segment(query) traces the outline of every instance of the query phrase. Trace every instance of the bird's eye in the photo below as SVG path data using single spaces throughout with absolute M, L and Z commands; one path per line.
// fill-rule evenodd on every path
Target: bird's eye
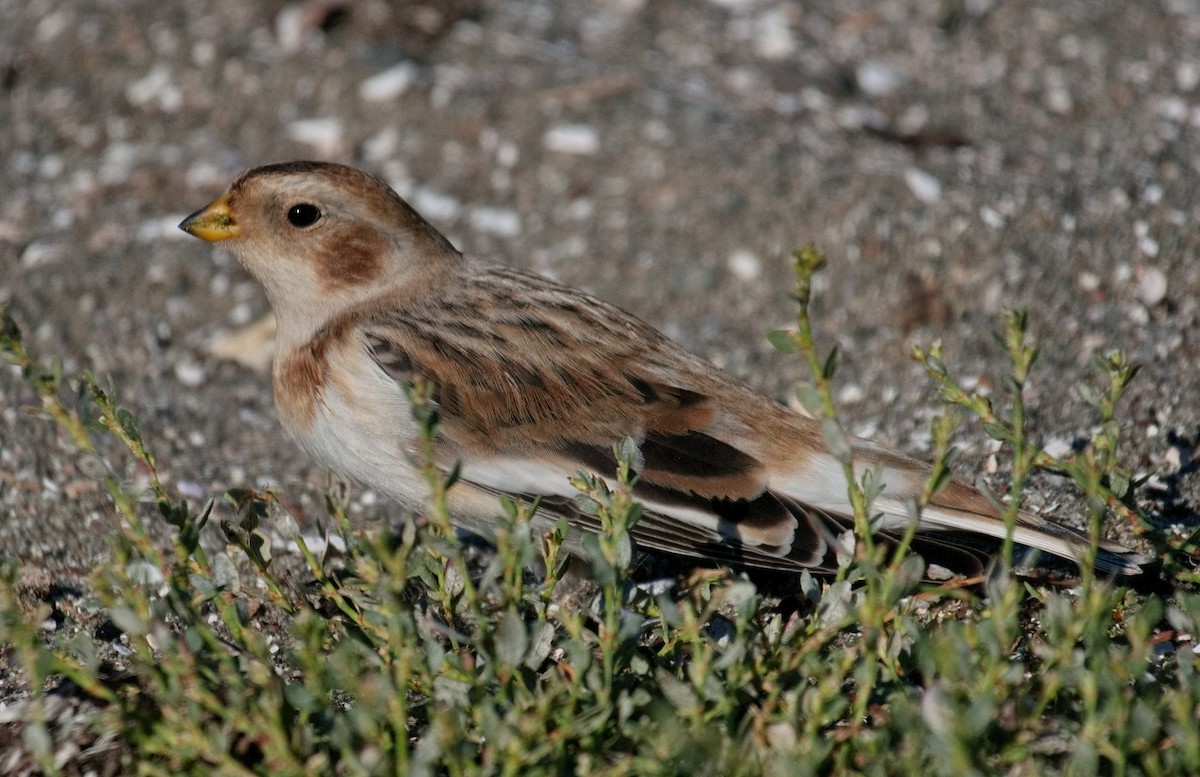
M 309 227 L 321 218 L 322 214 L 318 207 L 309 203 L 300 203 L 290 207 L 287 213 L 287 218 L 290 224 L 297 227 Z

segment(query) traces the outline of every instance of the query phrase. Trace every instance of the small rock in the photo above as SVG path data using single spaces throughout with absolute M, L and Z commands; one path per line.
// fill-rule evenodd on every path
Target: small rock
M 789 17 L 785 9 L 781 7 L 764 12 L 756 21 L 754 46 L 756 52 L 761 58 L 774 61 L 782 60 L 792 56 L 797 48 L 795 37 L 791 29 Z
M 1071 441 L 1058 437 L 1047 440 L 1043 446 L 1043 450 L 1052 457 L 1060 459 L 1069 455 L 1073 449 Z
M 998 229 L 1004 226 L 1005 222 L 1004 216 L 992 207 L 986 206 L 982 206 L 979 211 L 980 220 L 987 226 L 993 229 Z
M 21 254 L 21 263 L 26 268 L 34 268 L 54 264 L 62 260 L 66 255 L 66 247 L 58 244 L 34 242 L 29 244 Z
M 543 143 L 546 149 L 555 152 L 578 155 L 595 155 L 599 149 L 599 138 L 595 129 L 589 125 L 579 124 L 561 124 L 549 129 L 543 137 Z
M 892 66 L 882 62 L 870 60 L 859 63 L 855 70 L 855 79 L 860 90 L 868 96 L 879 97 L 890 95 L 906 82 L 903 74 Z
M 184 385 L 190 387 L 195 387 L 204 383 L 206 379 L 206 372 L 200 364 L 190 361 L 184 361 L 175 365 L 174 371 L 177 379 Z
M 394 156 L 399 148 L 401 137 L 399 132 L 394 126 L 387 126 L 374 135 L 363 142 L 362 149 L 364 159 L 373 162 L 382 162 Z
M 910 190 L 921 202 L 928 203 L 936 202 L 941 197 L 941 185 L 937 178 L 930 174 L 916 168 L 908 168 L 904 174 L 904 180 Z
M 1168 290 L 1168 281 L 1166 275 L 1158 268 L 1146 266 L 1141 266 L 1135 270 L 1136 293 L 1140 301 L 1148 307 L 1154 307 L 1166 298 Z
M 367 79 L 360 84 L 359 91 L 360 98 L 370 102 L 386 102 L 399 98 L 413 82 L 417 74 L 417 67 L 412 62 L 402 62 Z
M 866 396 L 866 392 L 859 386 L 855 384 L 847 384 L 840 389 L 837 396 L 837 400 L 839 404 L 851 404 L 861 402 Z
M 520 218 L 515 211 L 497 208 L 480 207 L 473 210 L 470 215 L 470 223 L 472 228 L 479 232 L 497 235 L 503 237 L 514 237 L 520 234 L 521 228 Z
M 192 481 L 185 480 L 181 480 L 176 483 L 176 490 L 184 497 L 196 501 L 206 500 L 210 493 L 201 485 Z
M 157 64 L 144 77 L 128 85 L 125 92 L 126 98 L 134 107 L 156 107 L 167 113 L 173 113 L 179 110 L 183 101 L 182 92 L 178 86 L 173 83 L 169 67 L 163 64 Z
M 336 118 L 327 117 L 296 120 L 290 123 L 287 128 L 288 135 L 292 140 L 312 147 L 320 156 L 329 157 L 337 156 L 345 144 L 343 121 Z
M 425 218 L 437 221 L 451 221 L 457 218 L 461 212 L 461 205 L 458 199 L 426 188 L 421 187 L 414 190 L 411 197 L 412 204 Z
M 1093 273 L 1088 271 L 1083 271 L 1077 277 L 1077 284 L 1082 291 L 1089 292 L 1096 292 L 1100 287 L 1101 281 L 1100 277 Z
M 727 266 L 733 275 L 743 281 L 752 281 L 760 275 L 761 269 L 761 260 L 752 252 L 745 249 L 737 249 L 728 257 Z
M 1157 109 L 1160 116 L 1169 122 L 1182 123 L 1188 120 L 1190 114 L 1190 110 L 1186 101 L 1181 98 L 1174 96 L 1161 98 L 1158 102 Z
M 344 0 L 299 0 L 284 7 L 278 14 L 275 20 L 275 33 L 280 46 L 285 52 L 293 53 L 301 49 L 310 36 L 317 32 L 336 14 L 345 11 L 349 3 Z

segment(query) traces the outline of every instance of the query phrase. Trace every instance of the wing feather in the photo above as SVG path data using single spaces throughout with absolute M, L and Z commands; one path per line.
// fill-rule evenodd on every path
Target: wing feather
M 836 568 L 835 535 L 852 524 L 840 466 L 822 449 L 816 423 L 791 413 L 675 345 L 651 327 L 604 302 L 510 267 L 481 266 L 463 276 L 462 287 L 424 309 L 382 304 L 358 323 L 378 368 L 398 382 L 431 379 L 441 419 L 437 444 L 440 465 L 461 461 L 464 480 L 484 491 L 541 496 L 544 511 L 566 516 L 576 527 L 595 532 L 595 519 L 575 509 L 568 480 L 580 469 L 610 478 L 617 468 L 611 445 L 627 436 L 638 442 L 636 497 L 644 502 L 644 516 L 632 533 L 645 548 L 779 570 Z M 982 553 L 958 541 L 958 532 L 1003 537 L 1003 526 L 992 507 L 975 490 L 955 482 L 923 516 L 921 529 L 942 534 L 915 542 L 934 561 L 978 572 Z M 889 531 L 900 534 L 907 524 L 906 498 L 918 492 L 927 469 L 885 448 L 863 441 L 857 444 L 861 464 L 878 469 L 887 487 L 879 504 Z M 1032 519 L 1018 530 L 1016 540 L 1070 558 L 1078 557 L 1079 538 L 1045 528 Z M 1112 567 L 1128 573 L 1131 564 L 1115 560 Z

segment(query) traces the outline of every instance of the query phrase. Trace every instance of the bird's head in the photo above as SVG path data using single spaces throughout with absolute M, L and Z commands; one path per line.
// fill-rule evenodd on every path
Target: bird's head
M 309 329 L 319 326 L 345 309 L 375 296 L 414 290 L 462 260 L 456 249 L 382 181 L 354 168 L 329 163 L 299 161 L 256 167 L 237 178 L 223 195 L 182 222 L 179 227 L 193 236 L 225 246 L 263 286 L 281 322 Z

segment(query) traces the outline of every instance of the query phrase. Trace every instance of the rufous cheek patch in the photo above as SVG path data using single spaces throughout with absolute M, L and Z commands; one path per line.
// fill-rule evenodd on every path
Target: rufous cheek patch
M 377 231 L 366 225 L 348 226 L 325 237 L 325 244 L 313 254 L 318 278 L 326 292 L 372 283 L 383 274 L 388 243 Z

